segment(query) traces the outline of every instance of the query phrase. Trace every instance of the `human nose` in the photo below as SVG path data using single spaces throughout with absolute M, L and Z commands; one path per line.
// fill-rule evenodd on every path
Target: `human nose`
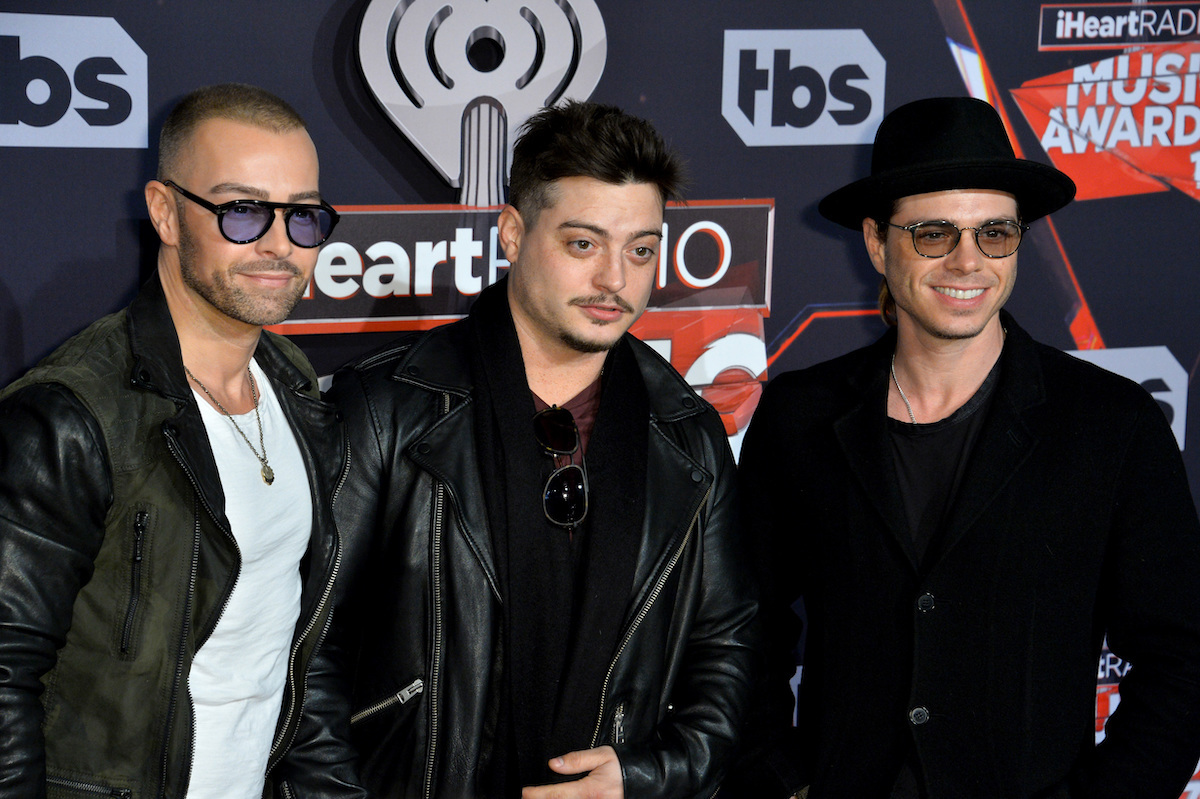
M 967 272 L 978 270 L 983 255 L 980 249 L 975 235 L 977 230 L 971 227 L 960 228 L 958 241 L 954 249 L 944 259 L 948 269 Z
M 256 251 L 266 257 L 284 258 L 290 255 L 294 246 L 287 234 L 287 219 L 283 216 L 285 209 L 275 207 L 272 211 L 271 222 L 262 236 L 254 242 Z
M 602 259 L 594 280 L 597 287 L 609 293 L 617 293 L 626 286 L 624 258 L 620 252 L 609 251 Z

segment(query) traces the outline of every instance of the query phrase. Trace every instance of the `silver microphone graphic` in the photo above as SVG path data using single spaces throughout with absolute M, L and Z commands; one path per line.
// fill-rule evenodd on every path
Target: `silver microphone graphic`
M 370 0 L 361 19 L 358 42 L 361 69 L 369 87 L 389 118 L 451 185 L 460 188 L 459 201 L 462 205 L 483 206 L 502 204 L 512 146 L 518 127 L 539 109 L 563 99 L 586 99 L 597 85 L 606 61 L 606 30 L 595 0 Z

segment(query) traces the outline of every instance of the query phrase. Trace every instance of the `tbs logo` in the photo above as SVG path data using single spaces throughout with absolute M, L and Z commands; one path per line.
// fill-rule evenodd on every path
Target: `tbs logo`
M 774 146 L 870 144 L 883 114 L 886 62 L 862 30 L 731 30 L 725 32 L 722 97 L 722 115 L 747 146 Z
M 0 146 L 31 147 L 143 148 L 147 146 L 147 56 L 113 18 L 0 13 Z

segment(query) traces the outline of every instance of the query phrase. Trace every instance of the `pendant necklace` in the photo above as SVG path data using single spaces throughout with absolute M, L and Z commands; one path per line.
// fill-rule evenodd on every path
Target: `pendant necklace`
M 259 401 L 255 378 L 247 365 L 247 373 L 249 377 L 255 416 L 258 427 L 260 442 L 261 456 L 233 417 L 221 404 L 209 390 L 185 365 L 185 371 L 188 376 L 216 406 L 219 411 L 228 419 L 245 442 L 261 465 L 260 472 L 263 482 L 270 486 L 274 480 L 274 473 L 268 462 L 261 419 L 259 412 Z

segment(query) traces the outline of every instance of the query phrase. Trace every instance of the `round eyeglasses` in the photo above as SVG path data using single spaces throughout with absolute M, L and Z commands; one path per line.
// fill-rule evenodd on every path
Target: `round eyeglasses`
M 556 468 L 548 479 L 543 492 L 543 507 L 546 518 L 555 525 L 569 529 L 575 527 L 585 518 L 588 508 L 588 485 L 586 472 L 582 466 L 570 462 L 570 457 L 578 450 L 580 442 L 578 428 L 570 411 L 556 405 L 535 414 L 533 418 L 535 438 L 545 453 L 554 457 Z M 559 458 L 568 458 L 566 465 L 559 465 Z
M 227 241 L 237 244 L 245 244 L 258 240 L 267 233 L 276 218 L 275 209 L 282 209 L 288 239 L 298 247 L 307 248 L 316 247 L 327 241 L 340 216 L 328 203 L 313 204 L 279 203 L 249 199 L 240 199 L 217 205 L 187 190 L 170 180 L 163 180 L 163 184 L 173 189 L 189 200 L 217 215 L 219 231 Z
M 1028 226 L 1009 220 L 988 221 L 976 227 L 958 227 L 947 221 L 926 221 L 904 226 L 888 222 L 889 226 L 910 232 L 914 248 L 919 255 L 928 258 L 938 258 L 946 256 L 956 248 L 964 231 L 973 231 L 977 247 L 984 256 L 991 258 L 1003 258 L 1015 253 Z

